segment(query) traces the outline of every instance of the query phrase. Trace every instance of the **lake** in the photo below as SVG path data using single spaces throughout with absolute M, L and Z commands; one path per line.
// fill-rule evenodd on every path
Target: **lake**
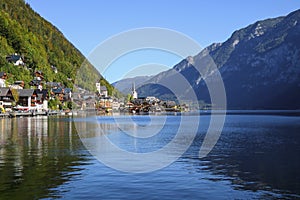
M 222 132 L 211 152 L 205 157 L 199 159 L 199 151 L 206 134 L 210 120 L 210 115 L 201 115 L 200 122 L 196 121 L 197 113 L 192 114 L 148 115 L 123 116 L 77 117 L 74 123 L 72 118 L 64 117 L 44 117 L 0 119 L 0 199 L 51 199 L 55 198 L 70 199 L 300 199 L 300 117 L 296 116 L 253 114 L 241 114 L 227 115 Z M 179 147 L 183 144 L 189 144 L 187 149 L 180 157 L 170 164 L 153 171 L 138 173 L 121 171 L 100 161 L 103 152 L 96 148 L 105 137 L 121 149 L 137 154 L 145 155 L 159 150 L 172 141 L 179 130 L 186 136 L 177 141 Z M 122 168 L 129 158 L 124 157 L 116 163 Z M 140 169 L 144 163 L 133 163 L 133 169 Z M 89 125 L 84 129 L 77 128 L 80 122 Z M 109 152 L 105 152 L 110 159 L 115 159 L 116 155 Z M 172 154 L 177 149 L 170 149 L 166 155 Z M 190 145 L 186 139 L 191 137 L 193 139 Z M 194 136 L 190 134 L 197 128 Z

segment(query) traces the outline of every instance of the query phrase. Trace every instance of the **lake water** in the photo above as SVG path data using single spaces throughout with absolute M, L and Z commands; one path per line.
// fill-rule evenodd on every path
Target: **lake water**
M 209 154 L 203 158 L 199 158 L 199 150 L 206 132 L 210 119 L 210 115 L 200 116 L 200 122 L 195 139 L 186 152 L 176 161 L 164 168 L 153 172 L 143 173 L 129 173 L 110 168 L 98 161 L 85 147 L 80 139 L 77 129 L 71 118 L 53 117 L 44 117 L 9 119 L 0 119 L 0 199 L 51 199 L 55 198 L 72 199 L 231 199 L 300 199 L 300 117 L 294 116 L 264 115 L 242 115 L 236 114 L 226 116 L 225 126 L 217 143 Z M 192 124 L 194 119 L 195 115 L 141 116 L 120 116 L 114 117 L 108 116 L 98 117 L 97 122 L 103 132 L 103 136 L 90 134 L 85 140 L 89 139 L 93 141 L 100 137 L 106 137 L 121 148 L 131 152 L 140 153 L 151 152 L 161 148 L 171 141 L 178 128 L 179 121 L 183 118 Z M 149 138 L 132 139 L 130 135 L 123 133 L 127 130 L 145 130 L 151 126 L 155 129 L 164 120 L 164 126 L 158 134 Z M 123 119 L 130 118 L 136 125 L 134 126 L 123 124 L 122 128 L 116 126 L 116 119 Z M 91 118 L 79 118 L 76 120 L 94 123 Z M 191 125 L 183 126 L 187 136 L 191 130 Z

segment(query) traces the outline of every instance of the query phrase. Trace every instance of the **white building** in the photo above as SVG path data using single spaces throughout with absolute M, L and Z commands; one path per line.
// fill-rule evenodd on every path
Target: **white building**
M 1 78 L 0 79 L 0 87 L 6 87 L 5 80 Z
M 135 83 L 133 83 L 132 90 L 132 95 L 133 99 L 137 99 L 138 97 L 138 93 L 136 91 L 135 87 Z
M 6 57 L 6 60 L 16 66 L 25 66 L 24 59 L 22 56 L 15 53 L 15 54 L 10 55 Z
M 100 95 L 101 91 L 101 86 L 100 82 L 98 83 L 96 83 L 96 88 Z
M 147 98 L 146 96 L 146 101 L 152 103 L 159 102 L 159 99 L 155 98 L 157 97 L 152 96 L 148 96 Z
M 96 88 L 100 96 L 104 97 L 108 97 L 108 91 L 106 87 L 107 86 L 101 86 L 100 82 L 98 83 L 96 83 Z
M 7 76 L 8 75 L 4 72 L 0 72 L 0 87 L 6 87 L 6 83 L 5 83 Z

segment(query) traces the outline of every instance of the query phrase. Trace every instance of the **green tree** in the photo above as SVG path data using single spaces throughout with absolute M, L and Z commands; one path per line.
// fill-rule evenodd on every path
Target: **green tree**
M 54 81 L 63 83 L 67 87 L 73 88 L 74 83 L 80 87 L 87 89 L 91 91 L 95 91 L 95 84 L 96 80 L 102 79 L 102 85 L 106 86 L 110 95 L 113 94 L 118 96 L 118 92 L 115 92 L 113 87 L 104 79 L 102 78 L 100 74 L 85 58 L 63 35 L 59 30 L 31 9 L 30 4 L 25 4 L 24 0 L 1 0 L 0 21 L 0 71 L 5 71 L 11 74 L 12 81 L 20 80 L 24 80 L 26 87 L 29 87 L 28 82 L 33 79 L 32 72 L 38 69 L 43 71 L 46 81 Z M 27 68 L 31 69 L 31 71 L 26 72 L 23 67 L 14 66 L 6 62 L 5 57 L 14 53 L 18 53 L 24 56 Z M 59 73 L 55 74 L 51 68 L 51 64 L 57 67 Z
M 61 109 L 61 103 L 57 97 L 55 95 L 55 98 L 50 99 L 48 103 L 48 107 L 53 110 L 56 110 Z
M 15 89 L 11 89 L 12 95 L 14 99 L 14 100 L 16 103 L 19 102 L 19 95 L 17 90 Z

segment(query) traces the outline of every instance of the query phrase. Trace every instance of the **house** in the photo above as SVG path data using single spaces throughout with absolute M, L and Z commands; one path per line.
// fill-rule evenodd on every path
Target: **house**
M 97 82 L 96 85 L 97 93 L 98 91 L 97 95 L 101 97 L 108 97 L 108 91 L 106 87 L 107 86 L 101 86 L 100 82 Z
M 176 102 L 174 101 L 168 101 L 164 102 L 165 107 L 168 108 L 172 108 L 176 107 Z
M 6 72 L 0 72 L 0 87 L 6 87 L 6 83 L 5 82 L 7 78 L 7 76 Z
M 80 109 L 92 110 L 96 110 L 95 109 L 96 102 L 95 99 L 91 98 L 92 99 L 88 99 L 83 102 L 83 108 Z
M 107 86 L 100 86 L 100 96 L 104 97 L 108 97 L 108 91 L 106 87 Z
M 133 101 L 131 102 L 136 105 L 140 105 L 145 103 L 149 103 L 146 101 L 146 97 L 140 97 L 136 99 L 131 100 Z
M 75 93 L 72 93 L 72 97 L 75 102 L 75 100 L 78 101 L 82 101 L 81 93 L 77 92 L 73 92 Z
M 148 96 L 147 98 L 146 96 L 146 101 L 152 104 L 155 103 L 159 102 L 160 100 L 157 98 L 153 96 Z
M 57 88 L 52 88 L 51 93 L 52 96 L 54 96 L 58 97 L 59 101 L 63 102 L 64 100 L 64 92 L 63 88 L 59 88 L 61 87 Z
M 70 101 L 72 97 L 72 89 L 70 88 L 64 88 L 63 93 L 64 91 L 64 101 Z
M 112 108 L 113 99 L 109 97 L 104 97 L 99 100 L 99 104 L 100 108 Z
M 47 89 L 36 89 L 35 92 L 37 94 L 36 103 L 38 112 L 39 110 L 43 110 L 47 111 L 48 109 L 48 98 L 49 100 L 48 91 Z
M 35 88 L 42 89 L 43 89 L 42 84 L 43 78 L 44 80 L 43 72 L 39 70 L 37 71 L 35 71 L 35 75 L 34 79 L 30 81 L 29 85 L 30 85 L 32 89 L 37 89 Z
M 114 100 L 111 105 L 112 106 L 112 110 L 116 111 L 120 109 L 121 105 L 120 102 L 119 102 L 115 100 Z
M 1 88 L 0 89 L 0 103 L 4 108 L 7 112 L 8 111 L 12 109 L 12 103 L 14 102 L 14 98 L 12 92 L 13 91 L 9 88 L 5 87 Z
M 23 89 L 25 84 L 24 85 L 24 81 L 15 81 L 12 85 L 8 86 L 12 89 Z
M 44 75 L 42 71 L 38 70 L 35 72 L 35 78 L 36 80 L 40 80 L 40 81 L 44 79 L 44 76 L 42 75 Z
M 37 104 L 44 104 L 42 103 L 46 100 L 48 100 L 48 90 L 46 89 L 41 89 L 43 90 L 37 89 L 35 91 L 36 95 L 37 93 L 37 98 L 36 100 Z
M 24 58 L 22 56 L 15 53 L 15 54 L 10 55 L 6 57 L 6 60 L 16 66 L 25 66 Z
M 7 79 L 7 73 L 5 72 L 0 72 L 0 78 L 3 79 Z
M 51 65 L 51 68 L 54 73 L 58 73 L 58 70 L 55 66 Z
M 58 97 L 59 101 L 63 102 L 70 101 L 71 101 L 72 96 L 72 92 L 71 88 L 64 88 L 58 87 L 60 88 L 52 88 L 51 91 L 51 95 L 54 96 Z
M 21 90 L 17 90 L 19 97 L 19 101 L 16 103 L 20 106 L 25 107 L 25 109 L 29 110 L 31 109 L 37 105 L 37 95 L 35 90 L 31 89 L 19 89 Z
M 72 99 L 73 103 L 75 103 L 79 108 L 83 109 L 83 105 L 84 103 L 83 99 L 81 95 L 82 94 L 78 92 L 74 92 L 73 94 L 72 92 Z
M 46 86 L 48 89 L 53 89 L 51 88 L 55 89 L 63 87 L 61 86 L 63 85 L 59 82 L 48 82 L 47 81 Z
M 37 86 L 41 85 L 41 80 L 37 79 L 37 77 L 36 77 L 31 81 L 30 81 L 29 85 L 35 87 L 39 87 Z

